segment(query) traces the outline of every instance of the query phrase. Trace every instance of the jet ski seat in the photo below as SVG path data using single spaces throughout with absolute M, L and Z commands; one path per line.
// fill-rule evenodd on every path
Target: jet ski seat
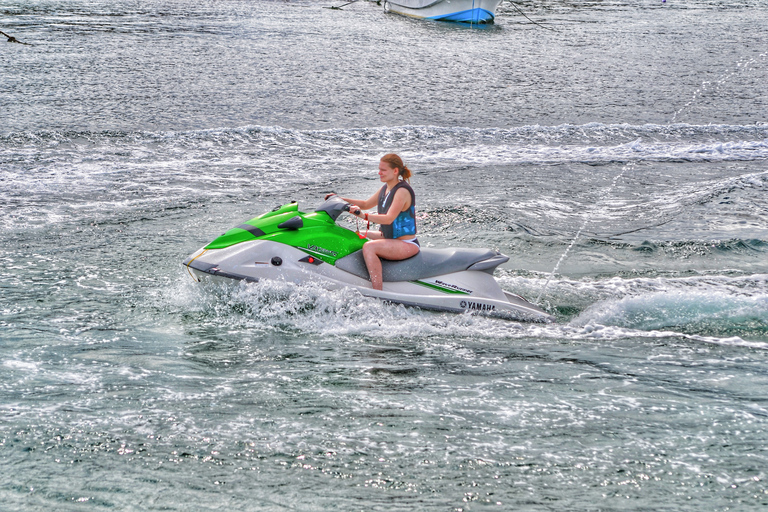
M 416 255 L 405 260 L 393 261 L 382 259 L 383 281 L 387 282 L 404 281 L 412 281 L 467 270 L 481 271 L 492 274 L 497 266 L 508 261 L 508 257 L 496 251 L 485 249 L 451 248 L 445 249 L 423 248 Z M 336 261 L 335 267 L 365 279 L 370 279 L 361 249 Z

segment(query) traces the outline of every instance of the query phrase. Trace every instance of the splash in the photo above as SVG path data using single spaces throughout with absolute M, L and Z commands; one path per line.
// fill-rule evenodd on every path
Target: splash
M 558 261 L 544 284 L 535 301 L 536 304 L 540 304 L 540 300 L 550 282 L 574 245 L 579 238 L 582 232 L 587 226 L 598 209 L 600 205 L 596 205 L 585 217 L 583 222 L 568 246 Z M 627 171 L 635 167 L 632 163 L 631 163 L 624 166 L 619 174 L 613 178 L 611 183 L 601 195 L 603 201 L 607 201 L 617 182 L 624 174 Z
M 161 301 L 185 322 L 201 327 L 226 327 L 242 333 L 251 332 L 260 335 L 271 333 L 306 338 L 337 338 L 344 341 L 364 340 L 368 343 L 458 343 L 481 340 L 487 343 L 525 339 L 532 337 L 560 342 L 605 341 L 628 339 L 683 339 L 706 343 L 768 349 L 768 295 L 758 292 L 768 281 L 768 275 L 733 277 L 701 276 L 687 278 L 650 278 L 571 281 L 563 279 L 552 283 L 554 289 L 550 293 L 562 307 L 572 307 L 578 311 L 568 322 L 544 325 L 523 323 L 469 314 L 438 313 L 400 305 L 389 304 L 365 297 L 352 290 L 328 290 L 316 283 L 295 284 L 277 280 L 265 280 L 258 283 L 195 283 L 185 280 L 163 295 Z M 501 276 L 502 285 L 519 290 L 532 290 L 542 282 L 536 278 Z
M 691 99 L 687 102 L 679 109 L 674 112 L 670 122 L 675 124 L 677 116 L 694 105 L 703 98 L 708 95 L 718 96 L 724 94 L 723 88 L 737 76 L 747 73 L 757 68 L 757 64 L 764 63 L 768 55 L 768 51 L 755 57 L 749 58 L 743 58 L 737 63 L 735 69 L 731 70 L 726 70 L 721 77 L 714 81 L 702 81 L 701 85 L 693 93 Z
M 612 278 L 605 281 L 592 283 L 570 283 L 571 292 L 591 296 L 593 302 L 571 321 L 571 325 L 589 329 L 593 331 L 608 327 L 648 332 L 664 332 L 719 343 L 768 348 L 768 295 L 764 291 L 768 276 L 764 275 L 735 277 L 715 276 L 698 276 L 687 278 L 654 278 L 628 279 Z

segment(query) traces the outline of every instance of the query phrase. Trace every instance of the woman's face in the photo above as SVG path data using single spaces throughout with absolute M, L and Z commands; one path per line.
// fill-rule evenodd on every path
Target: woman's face
M 393 168 L 386 162 L 380 160 L 378 174 L 379 174 L 381 182 L 389 182 L 397 178 L 398 173 L 397 168 Z

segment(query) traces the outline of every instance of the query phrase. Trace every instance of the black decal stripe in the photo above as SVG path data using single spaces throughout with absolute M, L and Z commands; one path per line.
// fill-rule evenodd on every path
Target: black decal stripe
M 242 229 L 249 232 L 254 236 L 258 238 L 263 236 L 266 234 L 260 228 L 247 224 L 242 224 L 236 227 L 239 229 Z
M 226 272 L 219 270 L 217 264 L 212 264 L 193 262 L 189 265 L 189 268 L 215 276 L 223 277 L 236 280 L 242 280 L 248 282 L 258 282 L 258 278 Z
M 193 261 L 186 265 L 193 269 L 208 273 L 213 273 L 209 271 L 217 266 L 217 264 L 204 263 L 197 261 Z

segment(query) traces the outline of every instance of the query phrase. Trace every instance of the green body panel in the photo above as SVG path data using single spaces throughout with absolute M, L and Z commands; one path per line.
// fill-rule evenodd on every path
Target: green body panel
M 265 234 L 257 237 L 251 231 L 238 227 L 231 229 L 211 242 L 205 249 L 221 249 L 243 242 L 257 240 L 269 240 L 298 248 L 330 264 L 334 264 L 336 260 L 361 249 L 366 240 L 362 239 L 353 231 L 338 226 L 325 211 L 307 213 L 299 212 L 297 203 L 290 203 L 243 223 L 259 229 Z M 299 229 L 280 229 L 278 225 L 297 216 L 303 219 L 303 227 Z

